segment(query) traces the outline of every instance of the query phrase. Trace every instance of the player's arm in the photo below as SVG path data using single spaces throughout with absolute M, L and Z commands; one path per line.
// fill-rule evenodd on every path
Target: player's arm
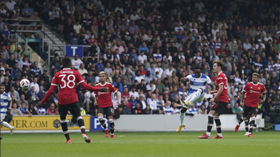
M 247 91 L 242 91 L 242 93 L 240 99 L 240 104 L 244 103 L 243 102 L 244 95 L 246 92 Z
M 248 91 L 249 87 L 247 83 L 243 89 L 240 100 L 240 104 L 243 103 L 244 94 Z
M 219 90 L 218 90 L 216 95 L 211 99 L 209 103 L 210 103 L 214 102 L 217 98 L 222 92 L 224 89 L 223 90 L 224 84 L 219 84 Z
M 210 86 L 211 90 L 215 90 L 215 88 L 210 78 L 207 76 L 207 78 L 206 83 Z
M 45 96 L 41 101 L 42 102 L 39 102 L 38 106 L 41 107 L 42 107 L 44 103 L 48 100 L 55 90 L 58 84 L 57 74 L 56 73 L 52 81 L 50 89 L 48 90 Z
M 12 101 L 10 101 L 9 104 L 9 110 L 11 110 L 12 105 Z
M 211 89 L 212 90 L 216 89 L 215 88 L 213 84 L 211 83 L 207 85 L 209 85 Z M 216 90 L 216 92 L 217 92 L 217 91 Z
M 106 92 L 109 90 L 107 88 L 101 87 L 102 88 L 98 87 L 94 87 L 87 84 L 86 84 L 84 80 L 79 72 L 76 73 L 78 83 L 76 84 L 79 85 L 80 84 L 84 89 L 92 91 L 99 91 Z
M 265 102 L 266 98 L 266 92 L 265 87 L 263 87 L 262 94 L 263 98 L 260 102 L 260 104 L 263 104 Z
M 120 97 L 118 92 L 117 90 L 114 94 L 116 97 L 117 99 L 117 103 L 119 107 L 120 103 L 119 104 Z

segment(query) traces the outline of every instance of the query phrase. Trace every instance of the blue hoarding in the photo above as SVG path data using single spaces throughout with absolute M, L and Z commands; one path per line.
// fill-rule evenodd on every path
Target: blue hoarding
M 71 46 L 67 45 L 65 49 L 66 51 L 66 55 L 70 56 L 68 57 L 73 57 L 77 54 L 79 57 L 83 57 L 83 47 L 81 46 L 69 45 Z
M 91 119 L 91 126 L 90 124 L 91 129 L 89 130 L 94 131 L 103 131 L 104 130 L 101 126 L 101 125 L 97 116 L 92 116 Z M 110 129 L 108 119 L 104 118 L 104 119 L 108 126 L 109 131 Z

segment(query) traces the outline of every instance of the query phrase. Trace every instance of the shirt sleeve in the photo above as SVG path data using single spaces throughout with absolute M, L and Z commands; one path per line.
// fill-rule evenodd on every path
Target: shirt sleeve
M 186 77 L 190 82 L 192 80 L 192 76 L 190 75 L 186 76 Z
M 110 89 L 110 91 L 114 93 L 118 91 L 117 90 L 113 84 L 111 84 Z
M 264 93 L 266 93 L 266 90 L 264 85 L 263 84 L 261 92 Z
M 9 101 L 11 101 L 12 100 L 10 94 L 8 94 L 7 99 Z
M 248 85 L 247 83 L 243 89 L 243 92 L 247 92 L 248 90 Z
M 212 83 L 211 79 L 207 76 L 206 82 L 208 83 L 206 84 L 211 84 Z
M 58 86 L 58 81 L 56 73 L 55 76 L 53 78 L 52 83 L 51 81 L 51 86 Z
M 75 71 L 76 76 L 77 80 L 77 86 L 83 82 L 85 82 L 85 81 L 82 76 L 78 71 Z
M 224 78 L 221 76 L 217 76 L 216 81 L 217 86 L 225 84 L 224 83 Z

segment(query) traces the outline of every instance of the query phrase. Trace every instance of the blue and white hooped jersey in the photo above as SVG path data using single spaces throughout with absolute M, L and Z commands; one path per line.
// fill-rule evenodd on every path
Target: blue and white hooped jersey
M 1 106 L 0 104 L 1 110 L 0 111 L 2 114 L 6 114 L 7 110 L 7 107 L 9 103 L 10 100 L 11 102 L 11 98 L 9 94 L 5 92 L 2 94 L 1 95 Z
M 195 74 L 189 75 L 186 77 L 190 82 L 190 88 L 188 94 L 194 93 L 195 92 L 200 88 L 201 88 L 205 91 L 203 92 L 206 92 L 206 88 L 207 84 L 210 84 L 212 82 L 210 78 L 206 75 L 202 73 L 201 72 L 201 76 L 198 78 L 196 78 Z

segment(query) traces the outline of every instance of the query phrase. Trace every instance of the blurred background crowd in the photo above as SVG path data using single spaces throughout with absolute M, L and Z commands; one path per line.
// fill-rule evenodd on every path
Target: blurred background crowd
M 177 114 L 182 106 L 182 100 L 186 98 L 189 87 L 185 83 L 179 82 L 181 78 L 194 73 L 192 69 L 195 65 L 201 65 L 203 73 L 209 76 L 214 83 L 216 74 L 212 72 L 213 61 L 219 60 L 225 63 L 224 72 L 228 78 L 229 88 L 229 102 L 224 114 L 239 114 L 243 111 L 239 101 L 242 90 L 246 83 L 251 80 L 251 73 L 256 72 L 260 73 L 260 82 L 265 85 L 267 92 L 267 99 L 265 103 L 259 105 L 259 113 L 269 116 L 275 112 L 280 101 L 280 83 L 279 79 L 280 59 L 280 8 L 279 1 L 273 0 L 168 0 L 63 0 L 59 1 L 51 0 L 0 0 L 1 10 L 1 53 L 0 57 L 1 65 L 0 81 L 6 85 L 6 91 L 14 95 L 15 108 L 20 107 L 24 114 L 28 113 L 49 114 L 56 111 L 57 103 L 57 94 L 54 94 L 45 107 L 45 112 L 33 107 L 31 102 L 41 100 L 45 92 L 49 89 L 50 82 L 47 70 L 38 67 L 35 62 L 31 63 L 27 55 L 22 58 L 18 49 L 11 50 L 12 41 L 8 39 L 11 32 L 4 23 L 6 18 L 39 18 L 68 43 L 75 45 L 91 45 L 91 47 L 84 50 L 84 57 L 80 58 L 76 55 L 72 60 L 73 68 L 77 69 L 83 76 L 89 85 L 99 84 L 98 71 L 106 71 L 107 82 L 113 83 L 121 95 L 121 100 L 117 100 L 112 96 L 114 102 L 120 101 L 121 105 L 115 110 L 116 114 Z M 90 114 L 96 114 L 96 104 L 93 93 L 78 87 L 77 92 L 81 104 L 81 109 Z M 208 103 L 212 96 L 208 88 L 204 101 L 196 104 L 192 108 L 188 109 L 186 114 L 207 114 L 212 105 Z M 61 61 L 64 56 L 57 55 L 51 62 L 51 75 L 61 69 Z M 29 91 L 22 91 L 17 84 L 22 77 L 28 77 L 32 82 Z M 29 108 L 24 111 L 23 103 Z M 16 29 L 37 29 L 25 27 Z

